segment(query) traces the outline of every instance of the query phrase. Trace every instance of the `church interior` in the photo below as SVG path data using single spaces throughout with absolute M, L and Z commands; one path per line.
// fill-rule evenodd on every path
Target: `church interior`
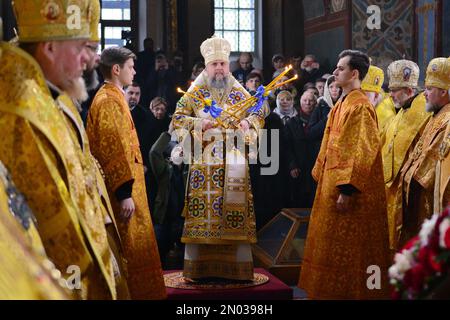
M 66 299 L 137 300 L 399 300 L 450 299 L 450 1 L 442 0 L 0 0 L 0 224 L 0 300 Z M 212 130 L 214 135 L 232 129 L 244 133 L 243 146 L 217 143 L 205 163 L 186 162 L 186 154 L 195 156 L 194 147 L 186 146 L 181 131 L 205 149 L 208 144 L 201 135 Z M 227 162 L 236 153 L 246 165 Z M 77 76 L 69 79 L 80 59 Z M 275 163 L 276 172 L 264 174 Z

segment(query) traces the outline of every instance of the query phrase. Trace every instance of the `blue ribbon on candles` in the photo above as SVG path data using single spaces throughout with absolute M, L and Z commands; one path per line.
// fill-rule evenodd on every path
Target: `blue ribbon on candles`
M 211 115 L 214 119 L 218 118 L 221 114 L 223 110 L 219 107 L 215 101 L 210 99 L 205 99 L 205 105 L 204 112 L 206 113 L 210 113 Z
M 254 96 L 255 97 L 257 98 L 257 101 L 255 105 L 248 109 L 248 113 L 258 112 L 263 106 L 264 102 L 268 100 L 268 95 L 266 95 L 265 91 L 265 87 L 262 85 L 258 87 Z

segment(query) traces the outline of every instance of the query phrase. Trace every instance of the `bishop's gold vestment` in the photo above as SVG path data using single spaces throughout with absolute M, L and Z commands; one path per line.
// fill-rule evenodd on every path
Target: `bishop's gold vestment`
M 114 280 L 110 259 L 104 259 L 109 253 L 105 228 L 96 215 L 86 189 L 87 183 L 84 176 L 82 165 L 62 112 L 51 95 L 40 67 L 32 57 L 22 50 L 5 43 L 0 44 L 0 84 L 5 91 L 0 97 L 0 159 L 5 164 L 18 188 L 26 197 L 29 205 L 37 219 L 39 233 L 48 256 L 64 275 L 70 266 L 78 266 L 81 272 L 81 292 L 75 291 L 76 297 L 87 299 L 111 299 L 116 297 Z
M 405 243 L 419 232 L 422 224 L 425 220 L 431 218 L 434 210 L 434 192 L 436 173 L 435 169 L 440 157 L 441 148 L 444 141 L 446 128 L 450 120 L 450 104 L 447 104 L 433 116 L 427 124 L 419 141 L 409 157 L 402 170 L 402 175 L 404 186 L 404 196 L 406 204 L 402 219 L 402 243 Z
M 34 216 L 19 191 L 15 187 L 8 172 L 0 161 L 0 286 L 0 300 L 58 300 L 69 299 L 69 294 L 59 282 L 57 271 L 47 257 L 35 225 Z
M 219 277 L 238 280 L 246 280 L 253 279 L 253 263 L 250 244 L 256 243 L 256 225 L 247 158 L 241 152 L 225 146 L 227 139 L 224 126 L 230 119 L 226 113 L 236 111 L 239 103 L 251 96 L 231 75 L 224 89 L 214 89 L 208 85 L 206 73 L 202 73 L 178 103 L 173 120 L 174 128 L 185 132 L 193 144 L 202 148 L 199 155 L 192 154 L 183 215 L 185 219 L 182 241 L 186 243 L 184 275 L 190 278 Z M 265 104 L 258 112 L 244 115 L 254 129 L 258 130 L 264 127 L 264 119 L 268 113 L 268 108 Z M 216 121 L 209 113 L 205 113 L 201 98 L 212 99 L 223 111 Z M 218 124 L 209 134 L 217 135 L 219 140 L 204 138 L 201 124 L 204 119 L 208 119 Z M 241 160 L 234 163 L 229 158 L 235 156 Z M 189 153 L 190 149 L 183 152 Z
M 397 249 L 400 236 L 401 226 L 401 219 L 403 212 L 403 204 L 402 183 L 400 175 L 400 171 L 402 167 L 407 159 L 409 153 L 415 146 L 418 141 L 423 130 L 431 115 L 425 111 L 425 98 L 423 94 L 419 94 L 412 102 L 410 108 L 406 109 L 401 109 L 387 127 L 382 151 L 384 172 L 384 179 L 386 187 L 387 206 L 390 242 L 390 248 L 394 253 Z
M 434 212 L 439 213 L 443 212 L 446 207 L 450 204 L 450 121 L 447 125 L 446 131 L 439 151 L 439 158 L 436 164 L 435 193 L 434 191 Z
M 112 254 L 105 250 L 103 258 L 105 262 L 109 259 L 113 258 L 115 281 L 117 292 L 117 298 L 121 300 L 126 300 L 130 298 L 128 288 L 126 281 L 126 261 L 123 257 L 123 252 L 120 237 L 105 183 L 102 176 L 98 163 L 92 155 L 90 149 L 88 138 L 83 122 L 76 106 L 72 99 L 66 94 L 61 94 L 57 99 L 58 104 L 64 113 L 78 156 L 81 160 L 87 185 L 86 189 L 93 203 L 97 218 L 95 221 L 100 225 L 102 219 L 106 225 L 107 238 Z M 104 237 L 95 239 L 104 243 Z M 105 247 L 106 243 L 100 244 Z

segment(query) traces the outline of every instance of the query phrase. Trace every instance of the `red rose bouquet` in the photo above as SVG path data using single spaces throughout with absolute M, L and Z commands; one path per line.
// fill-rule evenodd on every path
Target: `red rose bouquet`
M 440 215 L 435 214 L 432 218 L 424 222 L 419 235 L 409 241 L 400 252 L 395 255 L 395 264 L 391 266 L 389 270 L 390 282 L 393 287 L 392 296 L 393 299 L 424 299 L 430 296 L 434 290 L 449 280 L 450 272 L 450 206 Z

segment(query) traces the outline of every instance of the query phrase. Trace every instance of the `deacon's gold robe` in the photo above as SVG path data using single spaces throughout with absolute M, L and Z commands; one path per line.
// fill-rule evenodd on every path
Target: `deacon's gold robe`
M 99 162 L 105 175 L 105 180 L 122 241 L 124 256 L 127 261 L 128 279 L 128 285 L 130 293 L 132 299 L 166 299 L 166 294 L 159 255 L 147 200 L 144 176 L 144 169 L 137 135 L 131 115 L 123 91 L 114 85 L 107 83 L 98 91 L 90 108 L 88 117 L 87 130 L 92 153 Z M 134 214 L 129 220 L 125 221 L 119 216 L 120 205 L 115 196 L 116 190 L 125 183 L 134 179 L 132 190 L 132 198 L 136 208 Z
M 450 120 L 450 104 L 447 104 L 436 114 L 431 119 L 426 126 L 420 139 L 411 153 L 407 161 L 402 169 L 402 177 L 404 181 L 404 198 L 406 202 L 406 206 L 402 218 L 401 245 L 416 235 L 425 219 L 429 219 L 433 215 L 435 178 L 436 172 L 436 165 L 439 160 L 441 144 L 444 140 L 446 127 Z
M 173 125 L 182 135 L 186 134 L 189 142 L 194 143 L 183 215 L 185 219 L 182 240 L 186 245 L 184 268 L 184 276 L 191 278 L 216 277 L 240 280 L 253 280 L 253 264 L 250 244 L 256 243 L 256 227 L 252 193 L 247 159 L 242 150 L 235 152 L 227 141 L 225 130 L 231 119 L 228 115 L 239 109 L 239 103 L 251 96 L 231 75 L 228 79 L 226 87 L 222 90 L 212 88 L 208 85 L 206 73 L 202 73 L 178 103 L 173 119 Z M 244 113 L 236 123 L 246 117 L 253 129 L 258 130 L 264 128 L 264 120 L 269 112 L 268 107 L 265 103 L 259 111 L 251 114 Z M 225 111 L 215 120 L 210 113 L 205 113 L 200 97 L 213 100 Z M 216 127 L 206 133 L 202 132 L 202 122 L 205 118 L 215 123 Z M 230 160 L 235 154 L 241 161 L 234 163 Z M 198 145 L 201 149 L 199 153 L 194 152 Z M 191 153 L 185 145 L 184 152 Z M 212 134 L 215 138 L 208 138 L 207 134 Z
M 436 165 L 436 172 L 434 198 L 434 212 L 439 213 L 443 212 L 446 207 L 450 204 L 450 122 L 448 122 L 446 130 L 439 152 L 439 157 L 438 161 Z
M 102 220 L 107 223 L 106 229 L 107 233 L 107 238 L 112 254 L 108 250 L 104 250 L 104 254 L 103 259 L 105 263 L 112 258 L 117 292 L 117 298 L 121 300 L 129 299 L 129 294 L 126 279 L 126 261 L 123 257 L 123 252 L 121 242 L 107 190 L 98 164 L 91 153 L 87 134 L 83 122 L 76 106 L 71 98 L 65 94 L 62 94 L 58 97 L 57 102 L 64 114 L 78 155 L 81 160 L 87 184 L 87 190 L 90 197 L 92 199 L 95 211 L 96 223 L 100 224 Z M 104 237 L 97 237 L 95 240 L 103 247 L 107 246 Z
M 386 93 L 385 97 L 378 106 L 377 105 L 376 111 L 378 122 L 378 127 L 380 132 L 382 136 L 382 142 L 384 139 L 384 135 L 387 127 L 391 121 L 392 121 L 396 114 L 395 109 L 395 107 L 391 97 L 387 94 Z
M 88 195 L 82 165 L 62 112 L 51 95 L 40 67 L 32 57 L 20 49 L 5 43 L 0 44 L 0 85 L 5 91 L 0 97 L 0 159 L 9 170 L 17 186 L 25 196 L 38 221 L 38 229 L 48 256 L 64 276 L 70 266 L 78 266 L 81 272 L 81 292 L 74 290 L 73 294 L 85 299 L 110 299 L 116 297 L 114 280 L 110 260 L 102 260 L 109 248 L 104 240 L 96 241 L 100 238 L 106 239 L 104 224 L 97 223 L 98 219 L 94 212 L 92 202 Z
M 393 253 L 397 251 L 399 238 L 400 238 L 401 222 L 403 211 L 403 204 L 402 181 L 400 176 L 400 172 L 407 158 L 410 151 L 413 150 L 420 137 L 423 130 L 431 115 L 425 111 L 425 106 L 426 102 L 423 94 L 419 94 L 413 101 L 409 109 L 401 109 L 387 127 L 382 152 L 383 158 L 384 178 L 386 190 L 390 243 L 390 247 Z
M 22 201 L 7 172 L 0 161 L 0 300 L 56 300 L 70 299 L 69 293 L 52 276 L 57 272 L 52 263 L 47 258 L 34 222 L 34 216 Z
M 331 112 L 325 132 L 319 155 L 312 173 L 314 178 L 318 183 L 317 192 L 310 219 L 299 283 L 299 287 L 305 290 L 309 299 L 378 299 L 387 298 L 389 292 L 387 274 L 389 263 L 388 232 L 385 195 L 382 170 L 381 147 L 375 111 L 362 90 L 353 90 L 345 97 L 341 98 Z M 338 212 L 336 205 L 340 192 L 339 186 L 352 185 L 357 190 L 351 195 L 350 209 L 346 212 Z M 380 288 L 372 291 L 368 287 L 369 270 L 369 266 L 377 266 Z

